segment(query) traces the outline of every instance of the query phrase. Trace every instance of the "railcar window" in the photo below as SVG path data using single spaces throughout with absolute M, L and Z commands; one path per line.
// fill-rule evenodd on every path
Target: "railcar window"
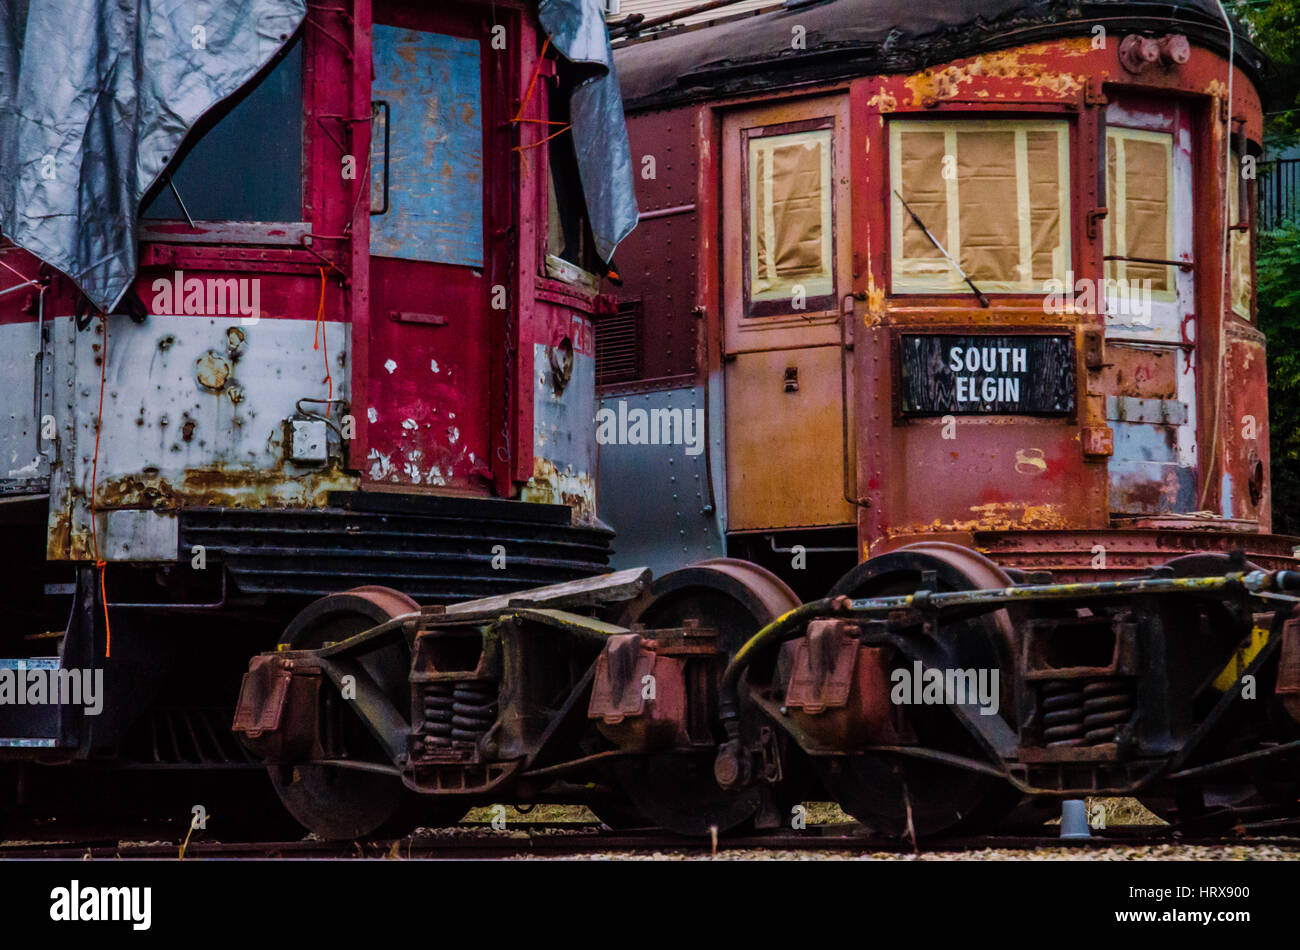
M 747 317 L 763 316 L 797 310 L 818 311 L 834 306 L 833 236 L 834 220 L 832 177 L 832 131 L 829 127 L 776 134 L 746 135 L 745 215 L 745 276 Z
M 1152 262 L 1169 260 L 1174 257 L 1173 190 L 1173 136 L 1168 133 L 1109 127 L 1107 131 L 1107 216 L 1104 237 L 1105 256 L 1121 258 L 1106 261 L 1106 277 L 1120 288 L 1148 285 L 1154 300 L 1165 302 L 1173 300 L 1176 291 L 1174 267 Z
M 276 63 L 249 89 L 200 122 L 188 138 L 180 156 L 170 167 L 171 178 L 191 218 L 202 221 L 297 222 L 302 218 L 302 122 L 303 110 L 302 43 L 300 35 L 287 46 Z M 185 221 L 186 216 L 165 180 L 157 182 L 143 203 L 141 218 Z
M 1064 281 L 1070 262 L 1069 132 L 1067 122 L 1047 120 L 962 120 L 947 122 L 898 120 L 890 124 L 891 193 L 896 190 L 946 252 L 983 291 L 1031 293 L 1047 292 L 1049 281 Z M 941 251 L 894 197 L 891 216 L 892 287 L 895 293 L 969 293 L 969 288 Z
M 1253 195 L 1252 191 L 1238 186 L 1239 179 L 1229 183 L 1229 223 L 1238 227 L 1230 232 L 1230 299 L 1233 312 L 1243 319 L 1248 320 L 1252 319 L 1253 285 L 1252 252 L 1253 248 L 1253 209 L 1250 205 Z M 1242 167 L 1242 157 L 1235 148 L 1231 156 L 1231 167 L 1238 176 Z M 1247 206 L 1243 209 L 1241 204 L 1242 190 L 1246 191 Z
M 549 276 L 575 283 L 585 283 L 595 287 L 597 279 L 593 275 L 602 274 L 605 270 L 595 250 L 579 173 L 571 129 L 567 128 L 571 120 L 569 109 L 569 91 L 578 78 L 568 63 L 560 63 L 560 82 L 552 89 L 549 99 L 549 116 L 552 130 L 562 130 L 552 138 L 547 149 L 548 193 L 547 272 Z
M 483 184 L 483 111 L 480 43 L 474 39 L 378 24 L 373 27 L 373 98 L 389 103 L 389 211 L 371 219 L 371 251 L 378 256 L 474 267 L 484 266 Z M 371 176 L 380 176 L 384 165 L 382 137 L 372 135 Z

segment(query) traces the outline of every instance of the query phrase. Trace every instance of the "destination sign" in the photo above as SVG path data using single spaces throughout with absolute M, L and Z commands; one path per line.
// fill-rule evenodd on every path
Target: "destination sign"
M 911 415 L 988 414 L 1059 415 L 1074 411 L 1075 369 L 1072 338 L 1064 335 L 956 335 L 906 334 L 901 337 L 901 361 L 900 366 L 902 413 Z

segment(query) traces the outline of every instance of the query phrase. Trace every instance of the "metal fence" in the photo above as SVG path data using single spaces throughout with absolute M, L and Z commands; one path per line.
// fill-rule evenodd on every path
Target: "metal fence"
M 1300 223 L 1300 159 L 1293 158 L 1261 162 L 1258 167 L 1258 229 L 1265 230 L 1276 228 L 1288 221 Z

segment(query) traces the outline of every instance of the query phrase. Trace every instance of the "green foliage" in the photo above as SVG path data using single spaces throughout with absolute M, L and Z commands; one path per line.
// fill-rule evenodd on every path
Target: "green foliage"
M 1269 380 L 1271 468 L 1274 521 L 1274 532 L 1300 535 L 1300 366 L 1300 224 L 1290 222 L 1281 228 L 1260 235 L 1257 251 L 1257 310 L 1260 329 L 1267 335 Z
M 1266 118 L 1265 134 L 1270 146 L 1284 148 L 1300 139 L 1300 0 L 1237 0 L 1226 4 L 1230 11 L 1249 26 L 1255 43 L 1271 60 L 1268 84 L 1264 91 L 1265 107 L 1269 114 Z
M 1274 532 L 1300 535 L 1300 225 L 1293 221 L 1275 231 L 1259 234 L 1256 252 L 1257 311 L 1260 329 L 1267 335 L 1270 409 L 1271 474 Z M 1255 43 L 1270 59 L 1269 77 L 1265 90 L 1265 151 L 1275 155 L 1300 141 L 1300 0 L 1236 0 L 1227 4 L 1231 12 L 1248 24 Z

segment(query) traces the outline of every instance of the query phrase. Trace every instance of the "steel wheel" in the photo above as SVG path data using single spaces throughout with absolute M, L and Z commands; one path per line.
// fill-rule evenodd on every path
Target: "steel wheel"
M 1008 783 L 990 776 L 898 754 L 871 753 L 843 756 L 817 756 L 812 759 L 828 790 L 843 809 L 875 833 L 896 837 L 936 835 L 962 826 L 987 824 L 1009 811 L 1021 797 Z M 830 591 L 831 596 L 869 597 L 909 593 L 922 588 L 922 572 L 934 571 L 936 589 L 945 591 L 1012 586 L 1012 580 L 995 563 L 966 548 L 946 543 L 919 543 L 868 560 L 847 573 Z M 1014 660 L 1016 639 L 1013 624 L 1005 611 L 946 626 L 939 634 L 961 668 L 995 668 L 1001 670 L 999 708 L 1004 717 L 1014 721 Z M 975 740 L 945 706 L 908 706 L 907 717 L 922 746 L 973 758 L 984 758 Z M 899 658 L 898 665 L 911 665 Z
M 337 767 L 303 764 L 290 766 L 272 766 L 269 770 L 272 784 L 288 812 L 307 829 L 327 839 L 347 839 L 376 834 L 405 834 L 418 825 L 439 826 L 457 823 L 469 809 L 455 800 L 439 800 L 410 792 L 395 775 Z M 394 618 L 419 609 L 415 601 L 400 592 L 380 586 L 365 586 L 315 600 L 290 622 L 279 644 L 284 649 L 310 649 L 341 641 Z M 404 709 L 410 660 L 408 646 L 402 641 L 366 658 L 363 665 L 375 679 Z M 344 716 L 344 740 L 352 758 L 387 764 L 377 743 L 357 717 Z
M 729 657 L 763 626 L 800 603 L 796 595 L 777 576 L 750 562 L 718 557 L 666 574 L 654 583 L 650 597 L 631 608 L 623 624 L 642 623 L 648 628 L 681 626 L 689 618 L 718 631 L 720 646 Z M 691 754 L 667 754 L 620 762 L 612 767 L 623 793 L 650 823 L 687 836 L 705 834 L 715 827 L 721 834 L 754 818 L 763 803 L 764 790 L 756 786 L 731 792 L 721 791 L 713 775 L 714 748 Z M 755 717 L 745 716 L 750 728 Z

